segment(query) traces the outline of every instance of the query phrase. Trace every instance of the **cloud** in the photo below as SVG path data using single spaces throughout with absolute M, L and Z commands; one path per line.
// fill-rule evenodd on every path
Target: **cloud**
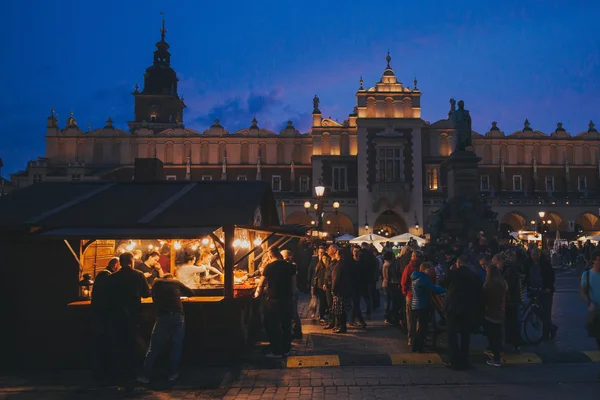
M 285 127 L 288 120 L 292 120 L 296 127 L 309 128 L 311 121 L 309 113 L 297 111 L 292 105 L 284 101 L 283 89 L 275 88 L 265 91 L 248 90 L 236 93 L 220 94 L 203 93 L 200 97 L 192 96 L 192 100 L 185 99 L 190 110 L 185 121 L 186 125 L 201 131 L 205 130 L 218 119 L 223 127 L 231 132 L 250 127 L 252 119 L 256 117 L 259 127 L 268 129 L 278 132 Z M 217 101 L 212 103 L 206 112 L 206 108 L 207 99 L 215 100 L 215 96 L 221 98 Z

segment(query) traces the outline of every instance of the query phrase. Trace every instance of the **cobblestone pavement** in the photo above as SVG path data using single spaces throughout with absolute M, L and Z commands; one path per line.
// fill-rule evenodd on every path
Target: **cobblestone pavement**
M 467 371 L 453 371 L 440 366 L 345 367 L 337 368 L 286 369 L 274 370 L 223 370 L 220 383 L 213 388 L 205 376 L 216 373 L 208 370 L 188 370 L 183 374 L 179 385 L 169 390 L 141 390 L 133 397 L 145 399 L 354 399 L 528 399 L 534 398 L 557 399 L 572 398 L 576 394 L 579 399 L 597 399 L 600 382 L 596 377 L 600 369 L 599 364 L 547 364 L 496 368 L 481 365 Z M 84 400 L 121 398 L 125 396 L 113 388 L 99 389 L 83 386 L 75 374 L 69 378 L 73 386 L 61 387 L 5 387 L 0 390 L 0 399 L 30 400 L 79 399 Z

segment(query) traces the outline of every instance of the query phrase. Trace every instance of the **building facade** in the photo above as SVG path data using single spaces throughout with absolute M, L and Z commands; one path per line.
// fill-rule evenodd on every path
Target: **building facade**
M 12 185 L 22 187 L 42 181 L 133 179 L 135 158 L 159 158 L 164 164 L 168 180 L 265 180 L 270 182 L 279 202 L 281 220 L 285 223 L 314 224 L 317 218 L 312 207 L 315 201 L 313 187 L 320 182 L 326 187 L 324 228 L 333 234 L 360 234 L 370 231 L 389 236 L 409 232 L 420 235 L 427 233 L 429 216 L 448 198 L 444 162 L 453 150 L 454 130 L 447 117 L 431 124 L 421 118 L 421 95 L 416 78 L 409 87 L 397 79 L 388 54 L 382 77 L 371 87 L 365 87 L 361 77 L 353 112 L 341 123 L 322 116 L 319 98 L 313 97 L 312 127 L 309 132 L 299 132 L 291 121 L 278 133 L 262 128 L 255 118 L 247 128 L 231 133 L 216 120 L 207 130 L 200 131 L 184 126 L 184 98 L 178 94 L 178 78 L 173 68 L 163 22 L 160 41 L 156 43 L 152 65 L 145 70 L 143 88 L 134 88 L 134 120 L 128 122 L 129 131 L 115 128 L 110 117 L 103 128 L 82 130 L 72 112 L 62 128 L 53 110 L 47 118 L 46 155 L 28 163 L 26 169 L 11 176 Z M 502 132 L 495 121 L 487 134 L 473 133 L 473 149 L 481 160 L 478 167 L 481 194 L 500 216 L 500 236 L 512 230 L 526 230 L 542 211 L 546 211 L 549 231 L 558 231 L 562 234 L 600 231 L 598 216 L 600 205 L 600 138 L 592 122 L 586 132 L 570 135 L 560 123 L 550 135 L 534 130 L 526 120 L 523 129 L 511 134 Z M 334 212 L 333 202 L 340 202 L 339 212 Z

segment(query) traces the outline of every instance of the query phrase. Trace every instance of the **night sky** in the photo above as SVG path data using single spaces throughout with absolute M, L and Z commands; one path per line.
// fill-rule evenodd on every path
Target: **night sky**
M 434 122 L 447 116 L 449 98 L 463 99 L 473 118 L 473 130 L 485 134 L 494 119 L 507 134 L 520 129 L 528 117 L 533 127 L 549 134 L 560 121 L 572 135 L 586 130 L 590 118 L 600 126 L 600 39 L 598 24 L 600 3 L 588 0 L 418 1 L 238 1 L 129 1 L 60 1 L 25 0 L 8 2 L 3 8 L 3 61 L 0 66 L 2 81 L 0 140 L 0 156 L 4 161 L 3 175 L 25 168 L 27 160 L 45 155 L 45 120 L 54 106 L 62 128 L 71 108 L 82 129 L 103 127 L 109 115 L 121 129 L 133 118 L 133 86 L 143 83 L 143 72 L 152 62 L 153 45 L 160 39 L 161 10 L 165 12 L 173 68 L 180 78 L 179 94 L 186 97 L 185 125 L 202 132 L 218 117 L 229 132 L 248 127 L 255 114 L 261 126 L 279 132 L 290 118 L 301 132 L 309 131 L 313 95 L 319 94 L 323 115 L 342 121 L 352 112 L 361 74 L 369 88 L 381 78 L 388 49 L 399 80 L 410 87 L 416 75 L 422 94 L 422 119 Z

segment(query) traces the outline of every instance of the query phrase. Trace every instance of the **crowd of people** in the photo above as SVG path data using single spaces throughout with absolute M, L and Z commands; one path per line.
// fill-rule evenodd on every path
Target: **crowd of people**
M 254 296 L 262 300 L 265 331 L 271 344 L 267 357 L 280 358 L 292 355 L 292 340 L 302 338 L 302 324 L 298 309 L 300 291 L 310 291 L 309 316 L 319 321 L 323 328 L 337 334 L 345 334 L 349 327 L 366 330 L 375 310 L 384 305 L 384 324 L 391 327 L 396 326 L 405 333 L 408 346 L 414 353 L 427 351 L 428 327 L 432 319 L 447 330 L 449 357 L 448 367 L 459 369 L 469 368 L 470 336 L 483 331 L 489 342 L 487 364 L 501 367 L 501 350 L 519 352 L 521 344 L 521 311 L 525 295 L 539 299 L 543 340 L 553 340 L 559 328 L 552 322 L 552 310 L 555 287 L 555 275 L 549 257 L 536 246 L 511 245 L 501 249 L 480 243 L 465 245 L 444 243 L 420 246 L 413 242 L 398 250 L 387 243 L 380 252 L 371 244 L 363 243 L 359 246 L 342 246 L 334 244 L 312 248 L 313 254 L 303 265 L 294 263 L 292 251 L 270 247 L 258 270 L 260 275 Z M 143 262 L 130 252 L 125 252 L 109 261 L 106 269 L 97 274 L 92 299 L 95 332 L 94 373 L 100 382 L 117 380 L 126 385 L 149 382 L 157 358 L 167 341 L 171 341 L 168 381 L 177 380 L 184 335 L 184 315 L 181 297 L 194 295 L 193 290 L 161 268 L 160 253 L 149 253 Z M 587 329 L 590 336 L 595 337 L 600 349 L 600 251 L 590 244 L 585 246 L 587 265 L 581 279 L 581 295 L 588 305 Z M 157 316 L 143 366 L 138 375 L 136 336 L 141 312 L 141 298 L 152 296 Z M 196 256 L 191 253 L 186 260 L 193 266 Z
M 343 246 L 337 244 L 315 247 L 303 279 L 310 287 L 309 315 L 335 334 L 347 333 L 348 327 L 367 329 L 372 312 L 381 306 L 381 297 L 384 297 L 384 325 L 398 327 L 405 333 L 408 346 L 415 352 L 426 352 L 429 325 L 433 318 L 447 331 L 449 356 L 448 366 L 457 369 L 469 368 L 470 340 L 472 334 L 483 333 L 489 342 L 487 363 L 492 366 L 501 366 L 501 351 L 519 352 L 521 347 L 522 313 L 525 298 L 536 298 L 540 306 L 539 316 L 542 326 L 542 340 L 551 340 L 556 336 L 558 328 L 551 319 L 555 286 L 555 274 L 549 256 L 535 245 L 513 245 L 501 247 L 497 244 L 477 241 L 463 246 L 446 242 L 419 247 L 414 241 L 398 250 L 389 243 L 380 251 L 370 244 Z M 271 255 L 277 262 L 265 261 L 263 277 L 255 295 L 265 299 L 265 328 L 272 345 L 268 357 L 284 357 L 291 354 L 291 342 L 294 337 L 301 337 L 301 330 L 291 331 L 292 315 L 297 315 L 298 277 L 300 269 L 291 260 L 291 253 L 286 257 L 278 255 L 276 249 L 271 249 Z M 589 300 L 590 313 L 599 308 L 600 280 L 592 268 L 589 281 L 582 278 L 582 296 Z M 573 246 L 560 250 L 580 253 L 594 266 L 596 252 L 591 242 L 579 247 Z

